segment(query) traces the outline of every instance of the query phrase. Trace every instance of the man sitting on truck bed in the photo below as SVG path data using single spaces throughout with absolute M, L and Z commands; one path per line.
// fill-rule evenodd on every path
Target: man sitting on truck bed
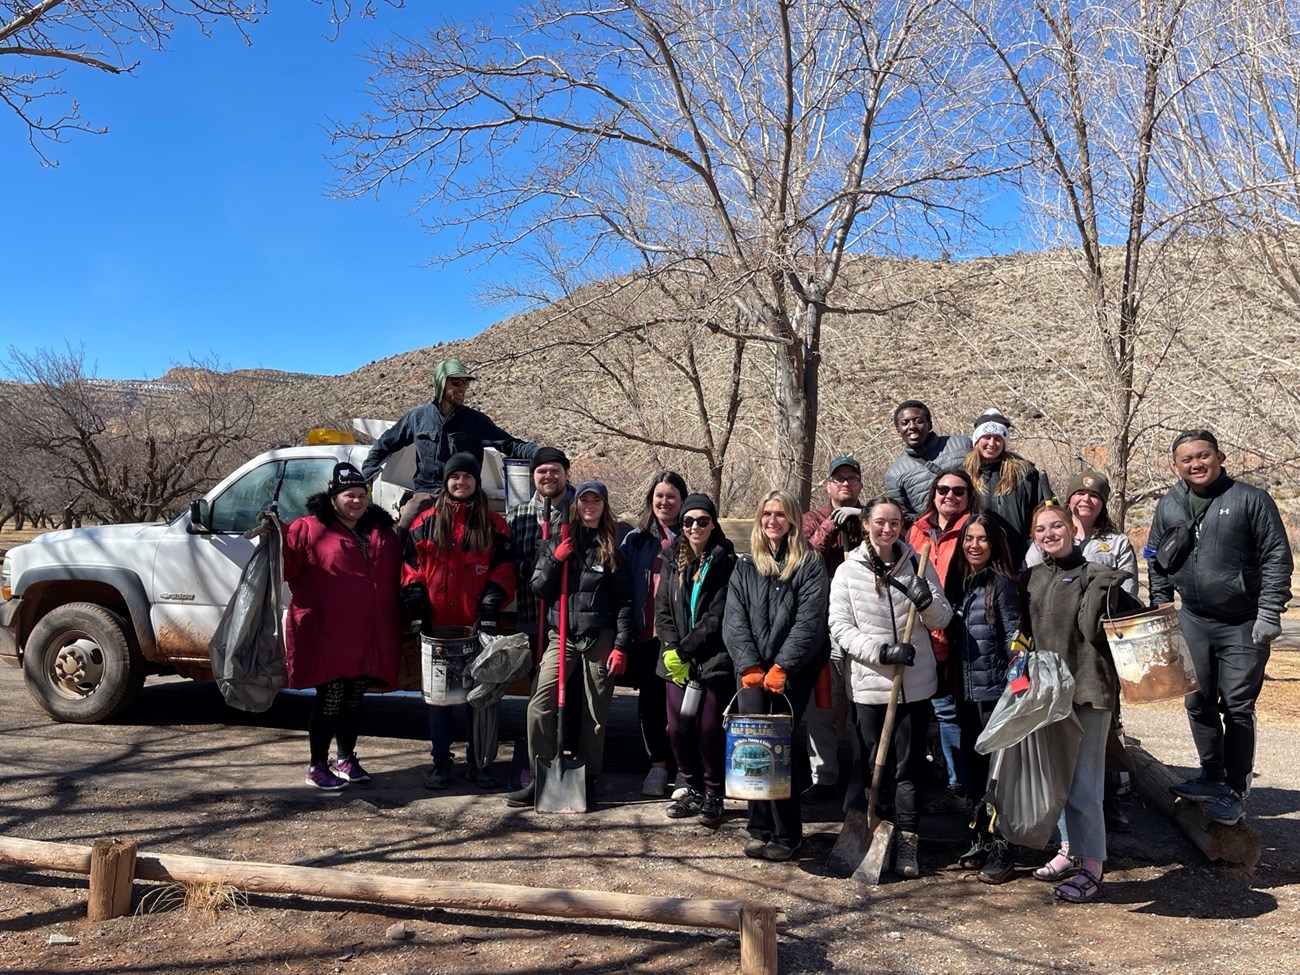
M 486 414 L 463 405 L 469 383 L 475 379 L 457 358 L 439 361 L 432 378 L 433 397 L 431 401 L 408 411 L 374 443 L 363 465 L 363 475 L 371 481 L 379 472 L 388 456 L 414 443 L 416 447 L 416 470 L 413 491 L 433 496 L 441 489 L 443 481 L 443 465 L 454 454 L 467 451 L 482 465 L 484 446 L 497 448 L 504 456 L 531 459 L 539 448 L 537 444 L 515 438 L 500 428 Z

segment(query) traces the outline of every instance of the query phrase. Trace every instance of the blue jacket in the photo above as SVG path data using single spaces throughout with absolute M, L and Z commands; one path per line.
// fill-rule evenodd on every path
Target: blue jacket
M 993 574 L 986 568 L 968 579 L 964 594 L 954 600 L 955 613 L 947 631 L 951 658 L 960 670 L 958 689 L 961 699 L 970 702 L 997 701 L 1005 687 L 1007 666 L 1011 658 L 1010 643 L 1019 626 L 1021 598 L 1017 584 L 1003 576 Z M 994 582 L 994 605 L 990 614 L 986 605 L 987 583 L 991 574 Z

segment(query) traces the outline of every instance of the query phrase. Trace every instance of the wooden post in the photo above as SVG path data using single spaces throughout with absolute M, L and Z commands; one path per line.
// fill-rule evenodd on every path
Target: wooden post
M 740 929 L 741 975 L 778 975 L 777 911 L 769 905 L 747 903 L 741 908 Z
M 1178 775 L 1141 748 L 1130 746 L 1128 751 L 1134 762 L 1133 780 L 1145 797 L 1164 814 L 1175 821 L 1198 848 L 1211 860 L 1252 869 L 1258 864 L 1261 854 L 1260 840 L 1256 831 L 1244 822 L 1231 827 L 1213 823 L 1205 817 L 1204 808 L 1192 803 L 1176 802 L 1169 789 L 1181 780 Z
M 136 845 L 131 839 L 101 839 L 94 840 L 91 850 L 89 869 L 89 896 L 87 916 L 90 921 L 102 921 L 123 916 L 129 913 L 132 900 L 132 884 L 136 861 Z

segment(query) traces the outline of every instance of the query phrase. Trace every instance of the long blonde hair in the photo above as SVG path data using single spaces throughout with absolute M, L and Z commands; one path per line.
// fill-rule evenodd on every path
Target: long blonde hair
M 788 581 L 795 573 L 806 558 L 817 556 L 801 532 L 801 516 L 796 499 L 789 492 L 782 490 L 773 490 L 759 503 L 753 522 L 750 539 L 751 556 L 758 571 L 765 576 L 777 576 L 783 581 Z M 786 560 L 783 566 L 776 561 L 769 549 L 767 538 L 762 529 L 762 515 L 766 504 L 773 500 L 777 501 L 791 526 L 789 533 L 785 536 Z
M 1009 494 L 1021 483 L 1026 480 L 1033 465 L 1030 461 L 1011 451 L 1003 449 L 1000 475 L 995 494 L 999 496 Z M 981 456 L 978 449 L 972 449 L 966 456 L 964 464 L 965 470 L 981 493 L 987 490 L 987 482 L 981 475 L 980 470 Z

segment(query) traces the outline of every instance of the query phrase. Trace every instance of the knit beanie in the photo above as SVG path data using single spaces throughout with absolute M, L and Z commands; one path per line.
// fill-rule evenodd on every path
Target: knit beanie
M 543 464 L 552 463 L 559 463 L 567 472 L 570 468 L 570 461 L 562 450 L 554 447 L 544 446 L 538 449 L 530 462 L 530 475 L 535 472 L 537 468 Z
M 333 497 L 349 489 L 358 487 L 365 488 L 367 484 L 365 477 L 354 465 L 346 462 L 339 462 L 334 467 L 327 488 L 328 496 Z
M 685 498 L 681 506 L 680 510 L 683 515 L 689 512 L 697 510 L 703 511 L 710 515 L 715 522 L 718 520 L 718 513 L 712 500 L 705 493 L 692 493 Z
M 477 481 L 481 481 L 481 466 L 477 459 L 470 452 L 460 452 L 453 455 L 443 464 L 443 480 L 445 481 L 450 478 L 452 474 L 460 472 L 469 472 Z
M 1086 491 L 1097 494 L 1101 499 L 1103 506 L 1107 504 L 1111 493 L 1111 488 L 1108 478 L 1103 472 L 1093 469 L 1089 469 L 1075 474 L 1069 481 L 1065 497 L 1067 501 L 1077 492 Z
M 989 408 L 974 420 L 974 428 L 971 439 L 977 443 L 982 437 L 993 435 L 1001 436 L 1005 442 L 1009 437 L 1009 432 L 1012 425 L 1011 421 L 995 408 Z

